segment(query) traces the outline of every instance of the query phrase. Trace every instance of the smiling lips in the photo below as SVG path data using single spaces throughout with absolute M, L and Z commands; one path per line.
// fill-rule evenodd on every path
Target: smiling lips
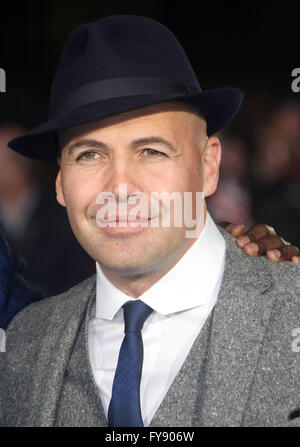
M 128 235 L 137 233 L 144 230 L 145 225 L 141 224 L 145 222 L 149 222 L 152 218 L 144 218 L 144 220 L 140 219 L 136 219 L 136 217 L 129 216 L 117 216 L 111 217 L 104 222 L 106 226 L 102 227 L 105 231 L 112 235 L 119 235 L 119 236 L 128 234 Z
M 115 223 L 122 222 L 144 222 L 150 219 L 148 217 L 146 218 L 136 219 L 136 217 L 128 215 L 124 215 L 126 216 L 116 216 L 112 217 L 106 221 L 109 223 L 112 222 L 117 222 Z
M 138 219 L 134 216 L 127 215 L 121 216 L 115 215 L 117 216 L 111 216 L 106 220 L 101 220 L 101 227 L 106 230 L 114 232 L 117 231 L 135 231 L 143 229 L 143 225 L 138 225 L 146 222 L 150 222 L 151 218 L 146 217 Z

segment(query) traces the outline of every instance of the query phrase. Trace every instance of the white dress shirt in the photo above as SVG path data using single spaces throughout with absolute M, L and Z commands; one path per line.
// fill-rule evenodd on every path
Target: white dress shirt
M 223 274 L 225 255 L 225 241 L 208 212 L 205 225 L 199 237 L 173 268 L 138 298 L 155 310 L 146 320 L 142 332 L 144 348 L 144 356 L 140 391 L 141 399 L 141 409 L 144 426 L 148 426 L 187 356 L 194 342 L 216 302 Z M 99 390 L 101 400 L 106 417 L 111 397 L 113 381 L 118 359 L 119 350 L 124 336 L 124 325 L 122 305 L 129 300 L 134 300 L 111 283 L 102 272 L 100 265 L 96 262 L 97 275 L 96 286 L 96 301 L 92 310 L 92 316 L 89 326 L 89 348 L 90 358 L 95 380 Z

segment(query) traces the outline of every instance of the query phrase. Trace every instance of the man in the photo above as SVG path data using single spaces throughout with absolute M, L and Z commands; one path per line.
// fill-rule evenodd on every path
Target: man
M 63 294 L 28 306 L 13 319 L 7 330 L 7 347 L 0 374 L 2 425 L 21 426 L 264 426 L 299 425 L 299 356 L 293 335 L 299 326 L 299 267 L 291 263 L 270 263 L 264 258 L 249 259 L 236 245 L 234 239 L 211 220 L 202 199 L 214 193 L 218 181 L 221 146 L 214 134 L 234 116 L 243 96 L 238 89 L 220 89 L 201 92 L 199 84 L 181 47 L 170 31 L 153 20 L 137 16 L 113 16 L 80 27 L 73 32 L 65 47 L 53 86 L 49 122 L 10 143 L 11 148 L 30 157 L 59 160 L 60 168 L 56 182 L 57 201 L 66 208 L 72 229 L 79 242 L 96 262 L 97 274 Z M 169 207 L 155 196 L 156 192 L 176 195 Z M 131 212 L 138 199 L 147 204 L 135 214 Z M 177 218 L 182 217 L 182 210 L 187 211 L 188 221 L 176 226 Z M 164 210 L 170 218 L 169 225 L 162 224 Z

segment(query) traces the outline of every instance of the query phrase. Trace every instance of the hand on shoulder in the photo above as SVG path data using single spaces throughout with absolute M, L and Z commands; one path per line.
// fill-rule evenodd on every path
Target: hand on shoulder
M 261 256 L 265 255 L 271 261 L 277 262 L 290 261 L 296 264 L 300 264 L 300 252 L 298 247 L 292 245 L 279 236 L 273 228 L 266 224 L 255 224 L 245 231 L 245 226 L 241 224 L 235 224 L 223 221 L 218 224 L 234 237 L 236 238 L 237 245 L 249 256 Z

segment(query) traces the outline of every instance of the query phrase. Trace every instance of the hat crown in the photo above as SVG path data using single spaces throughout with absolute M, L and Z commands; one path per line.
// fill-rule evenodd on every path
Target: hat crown
M 115 15 L 79 26 L 71 33 L 64 47 L 56 73 L 51 92 L 51 99 L 49 111 L 50 116 L 54 114 L 60 102 L 64 100 L 72 91 L 90 83 L 103 80 L 123 78 L 152 78 L 179 82 L 187 85 L 196 90 L 201 90 L 198 80 L 182 47 L 172 32 L 166 27 L 160 23 L 147 17 L 132 15 Z

